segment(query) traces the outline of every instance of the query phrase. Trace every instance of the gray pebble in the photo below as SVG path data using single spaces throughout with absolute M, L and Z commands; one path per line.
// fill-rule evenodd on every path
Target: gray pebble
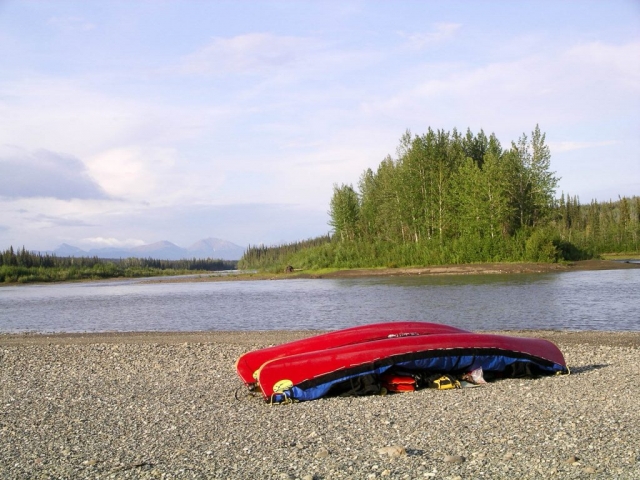
M 466 459 L 462 456 L 456 455 L 446 455 L 444 458 L 444 462 L 448 463 L 459 464 L 463 463 Z
M 407 453 L 405 448 L 401 446 L 387 446 L 379 449 L 377 451 L 379 455 L 387 455 L 391 457 L 398 457 Z
M 330 453 L 329 452 L 326 448 L 320 448 L 316 454 L 315 453 L 315 458 L 318 459 L 323 459 L 328 457 Z
M 290 405 L 270 406 L 258 398 L 243 396 L 237 401 L 234 394 L 240 383 L 235 372 L 235 360 L 244 352 L 276 341 L 264 333 L 221 334 L 217 343 L 188 344 L 178 343 L 77 343 L 3 344 L 0 336 L 0 478 L 14 480 L 25 478 L 124 479 L 259 478 L 342 479 L 391 478 L 519 478 L 523 479 L 552 478 L 637 478 L 640 437 L 640 414 L 637 408 L 640 383 L 631 381 L 640 369 L 639 346 L 603 346 L 596 341 L 559 344 L 574 374 L 565 376 L 493 381 L 482 388 L 443 392 L 428 389 L 408 394 L 347 398 L 333 398 Z M 461 465 L 443 460 L 453 452 L 468 453 L 470 459 Z M 598 334 L 594 339 L 606 336 L 637 338 L 640 346 L 640 333 Z M 404 448 L 397 457 L 378 451 L 385 446 Z M 280 331 L 281 338 L 292 338 L 294 333 Z M 572 339 L 573 332 L 557 334 Z

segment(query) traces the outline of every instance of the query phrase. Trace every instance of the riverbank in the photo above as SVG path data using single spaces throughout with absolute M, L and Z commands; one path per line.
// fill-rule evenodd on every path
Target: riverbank
M 640 393 L 640 332 L 565 332 L 531 331 L 507 333 L 549 338 L 560 346 L 573 373 L 568 376 L 502 380 L 479 388 L 450 391 L 425 390 L 413 393 L 357 398 L 333 398 L 286 406 L 268 406 L 260 399 L 234 394 L 240 383 L 233 368 L 237 357 L 248 350 L 307 336 L 312 332 L 110 333 L 104 334 L 0 335 L 0 478 L 252 478 L 299 479 L 368 478 L 640 478 L 640 414 L 636 406 Z
M 466 275 L 489 274 L 523 274 L 571 271 L 615 270 L 626 269 L 635 269 L 640 268 L 640 263 L 627 263 L 619 261 L 605 260 L 586 260 L 577 262 L 557 263 L 537 263 L 531 262 L 509 263 L 487 263 L 437 266 L 425 267 L 369 269 L 362 269 L 342 270 L 325 274 L 327 278 L 376 276 L 431 275 Z
M 531 262 L 509 263 L 487 263 L 452 265 L 443 265 L 423 267 L 384 268 L 344 269 L 313 271 L 303 271 L 295 270 L 289 273 L 265 273 L 261 272 L 232 274 L 224 277 L 204 274 L 187 277 L 157 278 L 145 280 L 152 283 L 171 283 L 250 280 L 271 280 L 301 278 L 306 279 L 339 278 L 353 278 L 432 275 L 473 275 L 496 274 L 523 274 L 580 271 L 640 269 L 640 263 L 628 262 L 617 260 L 587 260 L 578 262 L 556 263 L 537 263 Z
M 43 284 L 73 282 L 104 282 L 129 279 L 151 283 L 180 283 L 203 282 L 272 280 L 297 278 L 306 279 L 339 278 L 358 278 L 390 276 L 447 275 L 519 274 L 544 273 L 572 271 L 616 270 L 627 269 L 640 269 L 640 263 L 636 260 L 626 262 L 620 259 L 609 259 L 607 260 L 592 260 L 558 263 L 540 263 L 530 262 L 508 263 L 486 263 L 451 265 L 442 265 L 422 267 L 343 269 L 329 269 L 313 271 L 294 270 L 290 272 L 269 273 L 265 272 L 241 272 L 235 273 L 230 271 L 214 272 L 189 273 L 184 275 L 168 276 L 160 275 L 146 278 L 136 277 L 122 277 L 83 279 L 70 279 L 62 281 L 34 282 L 0 282 L 0 287 L 30 284 Z

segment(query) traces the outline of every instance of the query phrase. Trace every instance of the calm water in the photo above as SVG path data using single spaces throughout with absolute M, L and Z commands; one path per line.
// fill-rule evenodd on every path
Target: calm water
M 640 270 L 614 270 L 528 275 L 492 275 L 364 279 L 249 281 L 162 284 L 134 280 L 88 283 L 0 287 L 0 332 L 192 331 L 209 330 L 332 329 L 379 321 L 402 320 L 422 320 L 449 324 L 473 330 L 506 329 L 640 330 Z

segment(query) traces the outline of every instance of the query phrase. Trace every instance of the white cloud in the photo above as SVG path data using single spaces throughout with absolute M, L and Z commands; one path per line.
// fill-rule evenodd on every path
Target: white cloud
M 293 66 L 303 61 L 319 49 L 319 45 L 311 39 L 289 36 L 279 36 L 267 33 L 251 33 L 228 38 L 216 37 L 208 45 L 189 55 L 183 60 L 182 69 L 185 73 L 222 75 L 231 74 L 261 74 L 276 69 Z
M 440 69 L 436 75 L 429 75 L 428 67 L 416 72 L 411 86 L 403 91 L 378 100 L 363 102 L 363 108 L 371 115 L 379 115 L 403 119 L 408 126 L 419 124 L 423 128 L 429 125 L 449 129 L 455 126 L 490 129 L 502 135 L 515 136 L 525 128 L 529 131 L 537 122 L 544 128 L 558 128 L 568 124 L 591 122 L 599 116 L 599 121 L 624 112 L 630 114 L 638 104 L 629 104 L 629 98 L 637 98 L 638 83 L 637 78 L 638 61 L 629 57 L 638 50 L 637 42 L 623 45 L 580 45 L 562 50 L 538 53 L 513 60 L 489 63 L 478 66 L 471 64 L 448 65 L 445 74 Z M 601 52 L 593 59 L 588 55 L 590 51 Z M 613 60 L 607 60 L 609 54 Z
M 436 23 L 433 31 L 427 32 L 413 33 L 397 32 L 400 36 L 406 39 L 405 47 L 414 50 L 420 50 L 438 45 L 454 37 L 455 35 L 460 29 L 462 25 L 457 23 Z
M 41 214 L 37 214 L 30 219 L 35 223 L 41 223 L 43 227 L 92 227 L 97 225 L 88 222 L 82 219 L 70 217 L 62 216 L 57 216 Z
M 170 150 L 154 149 L 145 149 L 138 147 L 130 147 L 107 150 L 87 159 L 87 163 L 89 170 L 105 190 L 114 196 L 128 199 L 143 200 L 148 199 L 150 195 L 157 193 L 158 181 L 159 176 L 171 169 L 175 162 L 174 158 L 175 152 Z
M 124 201 L 158 206 L 164 205 L 220 201 L 215 194 L 234 172 L 242 172 L 242 167 L 218 153 L 208 159 L 197 156 L 193 158 L 185 158 L 176 148 L 168 148 L 145 146 L 114 148 L 88 158 L 86 163 L 90 173 L 109 194 Z M 250 171 L 260 169 L 248 167 Z
M 313 37 L 281 36 L 268 33 L 250 33 L 231 37 L 214 37 L 209 44 L 184 57 L 176 68 L 179 73 L 193 75 L 202 75 L 218 77 L 239 75 L 260 77 L 261 81 L 248 86 L 245 91 L 252 96 L 269 88 L 298 81 L 304 79 L 322 80 L 328 75 L 334 78 L 344 73 L 360 69 L 380 60 L 385 54 L 372 50 L 354 49 L 320 40 Z M 288 91 L 287 94 L 296 93 Z
M 547 143 L 552 153 L 557 153 L 592 148 L 614 145 L 620 142 L 616 141 L 603 141 L 591 142 L 569 141 L 555 141 Z
M 60 79 L 53 77 L 31 78 L 25 81 L 17 82 L 0 82 L 0 142 L 38 147 L 56 151 L 68 152 L 78 157 L 83 157 L 109 145 L 130 142 L 138 131 L 145 116 L 144 107 L 140 101 L 119 98 L 85 86 L 82 81 L 71 79 Z
M 589 66 L 592 74 L 596 73 L 599 78 L 610 83 L 612 87 L 619 85 L 636 92 L 640 91 L 640 42 L 635 42 L 619 45 L 607 44 L 600 42 L 592 42 L 574 46 L 567 51 L 565 57 L 579 66 Z
M 62 30 L 73 31 L 90 31 L 95 29 L 96 25 L 92 22 L 88 21 L 82 17 L 74 16 L 55 16 L 50 18 L 47 22 L 50 25 Z
M 160 146 L 172 143 L 191 140 L 202 135 L 203 131 L 223 125 L 243 113 L 223 102 L 215 105 L 175 106 L 170 100 L 152 92 L 147 96 L 111 92 L 97 79 L 44 77 L 31 77 L 23 81 L 0 81 L 0 144 L 7 143 L 68 153 L 80 158 L 128 145 L 143 145 Z
M 124 240 L 113 238 L 94 237 L 90 238 L 84 238 L 79 241 L 80 245 L 87 246 L 94 248 L 109 247 L 131 247 L 144 245 L 146 243 L 142 240 L 138 239 L 124 239 Z

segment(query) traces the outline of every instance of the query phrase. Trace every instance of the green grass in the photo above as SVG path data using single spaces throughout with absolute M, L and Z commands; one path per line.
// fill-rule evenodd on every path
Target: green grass
M 640 252 L 631 252 L 627 253 L 621 252 L 623 253 L 604 253 L 599 256 L 605 260 L 640 260 Z
M 13 284 L 39 283 L 73 281 L 109 279 L 116 278 L 133 278 L 193 274 L 198 272 L 191 270 L 160 269 L 145 267 L 123 267 L 111 263 L 97 265 L 90 267 L 28 267 L 4 265 L 0 266 L 0 283 Z

